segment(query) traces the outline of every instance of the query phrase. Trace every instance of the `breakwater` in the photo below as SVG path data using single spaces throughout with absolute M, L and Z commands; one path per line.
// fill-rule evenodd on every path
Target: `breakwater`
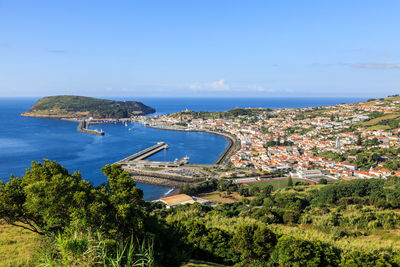
M 180 188 L 186 185 L 187 183 L 184 182 L 171 180 L 157 177 L 141 176 L 135 176 L 133 177 L 134 181 L 142 183 L 155 185 L 172 187 L 175 188 Z
M 168 145 L 163 142 L 158 142 L 156 145 L 149 147 L 132 155 L 125 158 L 118 162 L 116 163 L 121 164 L 127 163 L 131 161 L 136 161 L 143 160 L 160 151 L 164 149 L 168 148 Z
M 94 134 L 103 136 L 105 132 L 96 130 L 91 130 L 87 127 L 89 127 L 89 122 L 85 121 L 87 120 L 83 120 L 79 122 L 77 129 L 79 131 L 90 134 Z
M 205 178 L 199 177 L 186 176 L 162 172 L 152 171 L 143 170 L 126 168 L 131 174 L 135 175 L 153 177 L 162 178 L 181 182 L 188 183 L 193 183 L 200 182 L 205 180 Z
M 201 177 L 186 176 L 175 174 L 168 173 L 160 171 L 151 171 L 123 166 L 123 169 L 131 174 L 133 179 L 137 182 L 166 186 L 175 187 L 182 187 L 187 184 L 192 185 L 206 180 L 205 178 Z

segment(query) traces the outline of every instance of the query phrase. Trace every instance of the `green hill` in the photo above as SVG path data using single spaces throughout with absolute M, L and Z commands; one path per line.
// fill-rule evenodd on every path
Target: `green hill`
M 37 101 L 31 109 L 21 114 L 22 116 L 45 117 L 82 117 L 105 118 L 127 118 L 133 115 L 142 115 L 154 113 L 155 109 L 147 106 L 140 102 L 132 101 L 118 101 L 110 100 L 79 96 L 65 95 L 57 96 L 44 97 Z
M 186 110 L 181 112 L 177 112 L 170 115 L 173 116 L 177 117 L 184 116 L 190 116 L 194 118 L 215 119 L 227 118 L 231 118 L 241 116 L 248 116 L 250 117 L 255 116 L 261 113 L 262 112 L 268 111 L 272 111 L 271 109 L 265 108 L 235 108 L 230 110 L 224 111 L 196 111 Z

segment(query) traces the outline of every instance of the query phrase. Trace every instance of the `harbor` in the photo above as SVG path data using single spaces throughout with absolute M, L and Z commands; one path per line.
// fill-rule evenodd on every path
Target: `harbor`
M 192 185 L 214 177 L 212 168 L 218 168 L 218 164 L 222 164 L 224 160 L 232 151 L 235 147 L 235 143 L 231 140 L 225 150 L 217 160 L 215 164 L 208 165 L 202 164 L 189 164 L 189 157 L 184 157 L 171 162 L 165 161 L 150 161 L 145 159 L 159 152 L 168 148 L 168 144 L 161 142 L 135 153 L 115 163 L 120 164 L 124 170 L 131 174 L 133 179 L 138 182 L 165 186 L 178 187 L 182 187 L 187 184 Z

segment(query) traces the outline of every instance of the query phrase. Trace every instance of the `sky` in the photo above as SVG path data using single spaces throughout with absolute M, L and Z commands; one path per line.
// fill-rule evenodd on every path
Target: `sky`
M 317 0 L 247 1 L 223 0 L 144 1 L 60 0 L 44 1 L 0 0 L 0 97 L 35 97 L 65 94 L 93 96 L 136 97 L 350 97 L 380 97 L 400 93 L 400 1 L 371 0 Z

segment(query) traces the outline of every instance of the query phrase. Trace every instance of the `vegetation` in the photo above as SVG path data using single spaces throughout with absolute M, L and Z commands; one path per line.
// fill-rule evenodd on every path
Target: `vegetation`
M 224 119 L 242 116 L 249 117 L 250 117 L 250 120 L 260 113 L 263 112 L 268 111 L 272 111 L 271 109 L 257 108 L 236 108 L 231 110 L 225 111 L 212 112 L 200 111 L 185 111 L 172 114 L 172 116 L 180 117 L 185 116 L 189 116 L 195 119 L 197 118 L 208 119 L 213 119 L 224 118 Z M 269 117 L 274 117 L 271 113 Z
M 383 114 L 379 112 L 373 112 L 369 115 L 370 119 L 371 120 L 364 121 L 360 123 L 361 126 L 366 127 L 371 130 L 376 129 L 390 129 L 399 128 L 400 114 L 396 113 Z
M 35 248 L 38 246 L 36 245 L 42 241 L 41 237 L 30 231 L 19 227 L 12 226 L 8 224 L 3 221 L 0 221 L 0 266 L 33 266 L 33 262 L 35 258 Z
M 181 190 L 193 190 L 195 194 L 216 188 L 225 191 L 234 190 L 243 195 L 242 200 L 229 204 L 222 204 L 212 207 L 197 204 L 180 206 L 168 210 L 160 203 L 142 201 L 142 191 L 136 187 L 129 174 L 123 171 L 119 165 L 107 165 L 102 169 L 107 178 L 107 183 L 96 187 L 81 178 L 79 173 L 71 174 L 58 163 L 47 160 L 33 164 L 23 177 L 11 177 L 9 182 L 0 184 L 0 217 L 9 224 L 1 229 L 20 228 L 29 246 L 20 245 L 32 251 L 32 243 L 37 242 L 37 253 L 26 253 L 21 260 L 9 262 L 16 265 L 81 266 L 179 266 L 185 262 L 207 261 L 217 264 L 243 266 L 400 266 L 400 213 L 400 180 L 395 178 L 360 180 L 313 186 L 296 185 L 296 180 L 292 179 L 293 188 L 285 179 L 286 187 L 275 191 L 271 183 L 262 188 L 237 185 L 229 181 L 210 180 L 194 189 L 187 187 Z M 1 243 L 0 256 L 15 244 L 10 240 L 7 244 Z M 201 263 L 209 267 L 213 264 Z
M 140 102 L 132 101 L 117 101 L 78 96 L 64 95 L 62 96 L 54 96 L 42 98 L 36 102 L 32 108 L 23 114 L 27 116 L 39 116 L 62 117 L 82 117 L 105 118 L 128 118 L 134 115 L 141 115 L 153 113 L 156 111 Z
M 280 179 L 276 180 L 267 180 L 263 181 L 253 182 L 247 184 L 250 188 L 255 187 L 259 187 L 262 191 L 265 187 L 269 186 L 273 186 L 273 190 L 276 190 L 288 187 L 290 179 Z M 291 178 L 291 186 L 299 186 L 310 185 L 311 183 L 302 179 L 295 178 Z
M 362 142 L 362 145 L 369 146 L 373 146 L 368 149 L 354 149 L 345 154 L 334 152 L 327 151 L 319 154 L 319 156 L 329 158 L 333 160 L 341 162 L 348 161 L 358 166 L 358 168 L 368 170 L 372 167 L 376 167 L 380 163 L 384 163 L 385 168 L 393 171 L 400 170 L 400 162 L 398 159 L 398 154 L 400 153 L 400 149 L 395 147 L 388 148 L 384 148 L 374 147 L 379 143 L 375 137 L 374 139 Z
M 293 146 L 294 144 L 293 142 L 286 140 L 282 141 L 279 139 L 276 141 L 271 140 L 267 142 L 264 144 L 263 145 L 265 148 L 277 146 Z

